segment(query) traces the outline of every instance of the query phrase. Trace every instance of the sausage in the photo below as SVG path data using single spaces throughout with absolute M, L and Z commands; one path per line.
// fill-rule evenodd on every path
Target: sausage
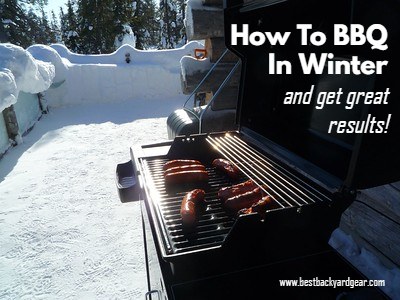
M 243 214 L 258 213 L 261 217 L 263 219 L 265 218 L 266 210 L 275 208 L 277 207 L 273 200 L 274 199 L 270 196 L 265 196 L 260 200 L 252 205 L 251 207 L 247 208 L 241 209 L 238 214 L 241 215 Z
M 194 189 L 186 194 L 183 199 L 181 205 L 180 214 L 182 218 L 183 225 L 186 226 L 193 226 L 196 220 L 196 210 L 195 208 L 197 204 L 204 201 L 205 192 L 201 189 Z
M 248 208 L 249 207 L 261 199 L 262 199 L 262 192 L 260 187 L 258 187 L 248 192 L 234 196 L 229 198 L 225 201 L 224 205 L 229 211 L 233 212 L 237 212 L 242 209 L 244 208 Z
M 165 183 L 169 185 L 170 184 L 181 184 L 190 183 L 203 182 L 207 182 L 208 180 L 208 174 L 206 171 L 194 170 L 190 170 L 186 171 L 182 171 L 173 173 L 169 173 L 165 175 Z
M 202 163 L 200 161 L 196 160 L 178 159 L 177 160 L 173 160 L 169 161 L 168 162 L 164 164 L 163 169 L 164 171 L 170 168 L 182 166 L 187 165 L 202 165 Z
M 201 171 L 206 171 L 206 169 L 204 165 L 198 164 L 200 165 L 195 164 L 193 165 L 186 165 L 175 167 L 170 168 L 164 171 L 164 176 L 170 173 L 174 173 L 184 171 L 196 170 Z
M 212 165 L 218 170 L 219 170 L 224 173 L 230 178 L 234 180 L 238 179 L 240 175 L 240 171 L 233 163 L 228 160 L 220 158 L 213 160 Z
M 252 190 L 256 188 L 257 184 L 253 181 L 251 179 L 239 184 L 233 185 L 229 187 L 225 187 L 221 188 L 218 192 L 218 197 L 224 201 L 231 197 L 239 195 Z

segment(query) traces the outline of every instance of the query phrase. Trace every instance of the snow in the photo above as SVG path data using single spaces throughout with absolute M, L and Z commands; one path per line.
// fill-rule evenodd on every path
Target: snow
M 77 37 L 79 36 L 77 32 L 75 31 L 69 31 L 65 34 L 68 39 L 72 37 Z
M 335 249 L 369 279 L 378 280 L 385 280 L 385 286 L 381 288 L 391 299 L 400 299 L 400 269 L 397 268 L 389 269 L 382 264 L 373 254 L 364 248 L 360 248 L 354 241 L 350 235 L 348 235 L 338 228 L 332 234 L 329 243 Z
M 0 212 L 0 299 L 84 299 L 143 299 L 147 288 L 144 258 L 144 250 L 139 203 L 121 204 L 118 198 L 115 182 L 115 168 L 117 163 L 129 160 L 129 147 L 167 139 L 166 118 L 171 112 L 183 105 L 186 97 L 178 91 L 179 75 L 179 60 L 185 54 L 191 53 L 198 44 L 192 43 L 178 50 L 141 52 L 125 45 L 112 55 L 82 56 L 71 53 L 61 45 L 48 46 L 36 45 L 25 50 L 9 44 L 1 48 L 2 67 L 0 91 L 3 99 L 16 99 L 19 91 L 28 90 L 35 93 L 47 89 L 44 93 L 50 107 L 50 113 L 44 116 L 24 139 L 23 143 L 9 150 L 0 161 L 0 201 L 2 208 Z M 53 74 L 45 80 L 40 70 L 44 65 Z M 126 50 L 131 51 L 132 62 L 128 64 L 124 61 Z
M 114 175 L 117 163 L 129 160 L 129 146 L 137 149 L 140 145 L 167 140 L 166 117 L 185 102 L 186 96 L 182 95 L 180 85 L 181 63 L 187 75 L 210 67 L 210 60 L 193 60 L 194 48 L 205 48 L 200 42 L 192 42 L 179 49 L 154 51 L 140 51 L 126 44 L 112 54 L 102 55 L 81 55 L 70 52 L 65 46 L 58 44 L 50 46 L 36 45 L 25 50 L 10 44 L 0 44 L 0 111 L 15 102 L 20 91 L 27 93 L 43 92 L 51 112 L 44 116 L 18 146 L 9 150 L 0 161 L 0 279 L 0 299 L 143 299 L 147 289 L 143 239 L 139 203 L 119 203 Z M 370 278 L 385 279 L 387 284 L 385 291 L 394 298 L 400 298 L 399 286 L 400 270 L 384 268 L 370 252 L 357 247 L 350 237 L 336 229 L 329 243 Z M 130 54 L 131 62 L 127 63 L 124 56 Z
M 57 44 L 51 46 L 58 54 L 68 69 L 65 81 L 59 89 L 49 89 L 46 93 L 46 99 L 52 107 L 68 104 L 89 103 L 99 103 L 121 101 L 132 99 L 145 99 L 149 100 L 171 98 L 181 94 L 180 69 L 180 58 L 185 55 L 194 55 L 194 50 L 202 45 L 197 42 L 192 42 L 180 48 L 171 50 L 138 50 L 129 45 L 124 45 L 112 54 L 92 55 L 81 55 L 72 53 L 63 45 Z M 130 62 L 126 63 L 126 54 L 129 54 Z
M 0 68 L 0 111 L 2 111 L 6 108 L 15 103 L 18 95 L 18 92 L 15 80 L 15 78 L 12 72 L 8 69 L 4 68 Z
M 19 91 L 23 91 L 29 93 L 38 93 L 47 90 L 52 83 L 55 73 L 55 68 L 51 63 L 35 60 L 29 52 L 18 46 L 7 44 L 0 44 L 0 111 L 2 111 L 6 108 L 15 103 L 18 96 Z
M 212 65 L 209 58 L 197 59 L 192 56 L 183 56 L 181 60 L 181 71 L 182 77 L 185 81 L 186 76 L 189 76 L 194 74 L 198 72 L 205 72 L 209 70 L 212 66 Z
M 124 24 L 122 25 L 123 29 L 123 35 L 121 36 L 117 36 L 115 39 L 114 46 L 115 44 L 116 49 L 126 44 L 131 46 L 134 47 L 135 47 L 136 43 L 136 38 L 130 25 L 128 24 Z
M 119 203 L 114 177 L 116 164 L 129 160 L 129 147 L 167 139 L 166 124 L 166 115 L 182 105 L 182 98 L 173 99 L 154 101 L 149 105 L 148 101 L 134 100 L 128 102 L 78 105 L 52 109 L 24 139 L 24 143 L 8 152 L 0 162 L 0 227 L 0 299 L 143 299 L 146 288 L 143 241 L 139 203 Z
M 5 19 L 1 21 L 3 22 L 2 23 L 6 25 L 11 25 L 9 24 L 16 26 L 17 26 L 17 24 L 11 20 L 9 19 Z
M 203 0 L 188 0 L 187 3 L 187 10 L 193 10 L 191 9 L 200 10 L 215 11 L 219 11 L 222 9 L 214 6 L 204 5 L 203 4 Z
M 165 68 L 173 70 L 179 69 L 179 61 L 182 56 L 187 55 L 194 55 L 194 49 L 201 47 L 200 43 L 196 41 L 193 41 L 180 48 L 171 50 L 139 50 L 129 45 L 124 45 L 111 54 L 85 55 L 73 53 L 62 44 L 55 44 L 51 45 L 51 48 L 55 49 L 61 57 L 66 59 L 69 63 L 76 64 L 106 64 L 125 65 L 125 53 L 129 52 L 134 59 L 133 62 L 137 64 L 152 64 L 157 65 L 159 64 Z
M 58 83 L 65 80 L 67 75 L 68 67 L 63 61 L 59 54 L 52 48 L 48 46 L 44 45 L 34 45 L 27 48 L 27 50 L 36 60 L 40 60 L 44 62 L 48 62 L 54 65 L 55 69 L 55 76 L 53 80 L 54 83 Z

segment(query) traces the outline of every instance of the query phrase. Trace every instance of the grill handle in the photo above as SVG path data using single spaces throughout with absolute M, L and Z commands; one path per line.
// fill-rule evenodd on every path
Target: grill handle
M 137 174 L 136 164 L 131 160 L 127 162 L 118 164 L 116 170 L 116 183 L 119 195 L 120 201 L 124 203 L 127 202 L 136 201 L 140 200 L 140 185 Z
M 159 290 L 152 290 L 147 292 L 146 292 L 145 296 L 145 300 L 162 300 L 162 292 Z M 157 298 L 153 298 L 152 295 L 157 295 Z

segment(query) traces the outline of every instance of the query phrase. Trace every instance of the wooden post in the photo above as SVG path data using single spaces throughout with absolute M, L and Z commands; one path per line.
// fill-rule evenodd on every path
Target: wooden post
M 206 9 L 188 6 L 187 7 L 187 16 L 186 29 L 187 37 L 189 41 L 194 40 L 202 40 L 212 36 L 213 37 L 224 37 L 224 17 L 223 10 L 218 8 L 213 8 Z
M 207 52 L 207 57 L 209 57 L 211 62 L 214 63 L 218 60 L 225 50 L 226 49 L 225 40 L 223 37 L 210 37 L 212 38 L 207 38 L 205 41 L 205 48 Z M 222 60 L 221 62 L 237 62 L 239 58 L 234 54 L 232 52 L 228 52 Z
M 16 141 L 16 137 L 18 136 L 19 132 L 19 128 L 16 115 L 14 110 L 14 106 L 12 104 L 11 106 L 5 109 L 4 108 L 3 115 L 9 137 L 14 141 Z
M 233 65 L 232 63 L 221 63 L 215 68 L 213 72 L 203 83 L 198 92 L 215 92 L 232 69 Z M 185 77 L 181 75 L 181 80 L 182 92 L 185 94 L 189 94 L 196 88 L 198 84 L 204 77 L 209 70 L 205 70 L 203 71 L 199 71 L 189 75 L 185 72 L 186 76 Z M 227 85 L 227 88 L 232 87 L 237 88 L 239 84 L 240 76 L 240 70 L 238 69 L 234 74 L 230 81 Z

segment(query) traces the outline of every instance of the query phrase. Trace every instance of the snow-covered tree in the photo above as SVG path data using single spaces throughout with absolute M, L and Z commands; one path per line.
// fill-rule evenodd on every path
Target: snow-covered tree
M 75 1 L 71 0 L 68 0 L 67 5 L 67 10 L 66 15 L 61 7 L 60 9 L 60 14 L 61 32 L 61 36 L 65 44 L 71 51 L 75 52 L 79 52 L 78 41 L 78 25 L 76 13 L 75 14 L 76 6 Z
M 117 49 L 123 45 L 127 44 L 133 46 L 131 47 L 136 47 L 136 38 L 130 25 L 125 23 L 126 24 L 121 24 L 118 26 L 120 29 L 117 34 L 115 38 L 115 42 L 114 43 L 115 49 Z
M 61 31 L 60 26 L 57 19 L 54 11 L 52 9 L 51 14 L 50 25 L 51 31 L 54 35 L 55 39 L 57 43 L 61 43 L 62 41 L 62 35 Z
M 49 21 L 45 8 L 49 0 L 0 0 L 0 42 L 8 41 L 20 46 L 27 47 L 34 43 L 41 43 L 46 44 L 62 41 L 71 51 L 79 53 L 109 53 L 125 43 L 132 45 L 140 49 L 146 49 L 159 47 L 160 35 L 159 16 L 155 0 L 68 0 L 64 11 L 60 6 L 59 22 L 53 12 Z M 169 12 L 167 14 L 168 23 L 167 30 L 172 35 L 168 39 L 169 43 L 168 48 L 176 46 L 180 38 L 178 31 L 182 28 L 179 13 L 176 14 L 177 9 L 169 9 L 179 0 L 167 0 Z
M 184 23 L 185 17 L 186 4 L 186 0 L 176 0 L 177 2 L 177 17 L 176 22 L 177 26 L 177 30 L 179 30 L 179 38 L 177 47 L 178 46 L 182 46 L 187 43 L 187 39 L 186 32 Z
M 157 10 L 155 2 L 152 0 L 136 0 L 133 2 L 134 12 L 132 20 L 132 24 L 133 30 L 137 39 L 136 44 L 137 49 L 147 49 L 156 47 L 159 40 L 159 31 L 157 17 Z
M 7 41 L 23 47 L 27 47 L 34 43 L 42 43 L 47 44 L 55 41 L 54 36 L 49 25 L 47 17 L 44 8 L 47 4 L 47 0 L 0 0 L 0 41 L 3 42 Z
M 113 19 L 112 17 L 113 25 L 113 35 L 115 40 L 114 44 L 115 50 L 119 47 L 124 44 L 129 44 L 135 47 L 136 43 L 136 37 L 134 33 L 130 24 L 130 21 L 133 15 L 134 7 L 131 0 L 114 0 L 113 8 Z
M 132 15 L 133 10 L 131 1 L 123 0 L 80 0 L 78 3 L 78 11 L 77 9 L 80 47 L 80 51 L 83 53 L 109 53 L 115 50 L 116 39 L 122 41 L 124 36 L 131 34 L 129 30 L 130 24 L 130 18 Z
M 35 43 L 46 44 L 54 43 L 56 41 L 55 34 L 52 30 L 49 23 L 47 15 L 45 11 L 45 7 L 47 4 L 47 0 L 39 0 L 30 2 L 34 5 L 30 7 L 27 13 L 27 21 L 30 31 L 30 37 Z
M 13 0 L 4 0 L 0 2 L 0 8 L 1 14 L 0 19 L 3 30 L 3 39 L 16 45 L 19 45 L 23 47 L 29 46 L 32 42 L 31 36 L 30 36 L 27 16 L 23 8 L 21 1 Z
M 186 42 L 183 23 L 184 15 L 184 2 L 176 0 L 160 0 L 159 8 L 160 16 L 160 24 L 161 38 L 159 47 L 168 49 L 175 48 L 182 45 L 182 43 Z

